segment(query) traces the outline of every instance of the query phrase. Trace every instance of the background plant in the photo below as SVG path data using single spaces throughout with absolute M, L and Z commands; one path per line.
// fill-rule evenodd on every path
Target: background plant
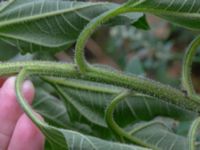
M 182 26 L 194 30 L 197 34 L 200 27 L 199 2 L 186 0 L 184 3 L 176 1 L 162 0 L 131 0 L 122 4 L 98 2 L 79 2 L 63 0 L 9 0 L 1 3 L 0 12 L 0 30 L 1 50 L 6 49 L 6 53 L 7 57 L 1 57 L 5 60 L 17 54 L 17 50 L 23 54 L 28 52 L 33 54 L 26 59 L 55 59 L 54 53 L 66 49 L 71 49 L 75 48 L 75 63 L 59 63 L 47 61 L 6 62 L 2 63 L 0 67 L 2 76 L 5 75 L 17 74 L 16 89 L 18 100 L 24 110 L 27 114 L 46 136 L 46 142 L 45 149 L 161 149 L 199 149 L 198 138 L 198 129 L 199 121 L 198 114 L 200 109 L 199 104 L 199 97 L 195 92 L 192 86 L 190 75 L 192 59 L 194 56 L 200 42 L 199 35 L 190 45 L 186 53 L 183 65 L 182 88 L 179 90 L 157 82 L 141 77 L 134 75 L 134 73 L 145 76 L 144 70 L 150 71 L 160 56 L 165 66 L 169 61 L 183 56 L 174 57 L 169 51 L 171 47 L 160 46 L 166 48 L 165 53 L 167 57 L 164 59 L 155 51 L 153 57 L 147 57 L 142 61 L 140 57 L 134 57 L 128 65 L 119 62 L 119 65 L 107 56 L 106 60 L 112 64 L 130 73 L 122 73 L 110 67 L 102 65 L 92 65 L 86 62 L 83 49 L 90 35 L 95 31 L 97 27 L 104 26 L 123 25 L 121 24 L 130 25 L 147 30 L 149 27 L 145 19 L 144 13 L 150 13 Z M 30 106 L 26 104 L 20 90 L 23 81 L 27 76 L 31 76 L 36 86 L 37 92 L 37 96 L 33 106 L 45 119 L 46 123 L 42 122 L 35 117 Z M 138 53 L 141 51 L 140 46 L 134 48 Z M 94 41 L 89 40 L 90 43 L 94 45 Z M 135 66 L 132 71 L 131 63 Z M 149 66 L 148 59 L 152 59 Z M 172 85 L 177 87 L 178 82 Z M 87 45 L 87 49 L 92 49 L 91 47 Z M 55 57 L 60 58 L 58 53 Z M 123 34 L 127 27 L 124 27 Z M 136 66 L 140 69 L 135 70 Z M 194 37 L 192 34 L 190 40 Z M 134 38 L 130 40 L 138 40 Z M 18 56 L 13 59 L 20 58 Z M 196 59 L 198 62 L 198 55 Z

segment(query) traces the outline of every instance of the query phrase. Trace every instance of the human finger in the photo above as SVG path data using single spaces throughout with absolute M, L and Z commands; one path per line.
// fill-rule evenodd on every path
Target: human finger
M 17 121 L 22 114 L 23 112 L 18 103 L 17 104 L 17 100 L 15 92 L 15 77 L 10 77 L 10 78 L 6 80 L 2 87 L 0 91 L 0 149 L 1 149 L 5 150 L 7 147 L 11 137 Z M 34 95 L 34 88 L 31 82 L 29 81 L 25 81 L 22 88 L 23 94 L 27 101 L 30 103 L 32 102 Z

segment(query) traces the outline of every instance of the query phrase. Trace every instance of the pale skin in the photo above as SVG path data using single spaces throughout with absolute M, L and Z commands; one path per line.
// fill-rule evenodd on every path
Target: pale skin
M 0 83 L 1 85 L 0 90 L 0 150 L 43 150 L 44 148 L 44 137 L 40 131 L 23 112 L 16 100 L 16 96 L 14 87 L 15 81 L 15 77 L 11 77 L 9 78 L 3 82 L 1 78 Z M 23 92 L 24 96 L 29 104 L 31 104 L 33 100 L 35 91 L 33 84 L 29 81 L 25 81 L 23 85 Z

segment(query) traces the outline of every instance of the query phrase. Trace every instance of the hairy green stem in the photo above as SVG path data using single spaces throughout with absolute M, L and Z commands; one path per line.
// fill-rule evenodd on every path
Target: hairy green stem
M 43 133 L 47 139 L 51 142 L 52 142 L 56 143 L 62 147 L 67 144 L 66 143 L 65 140 L 63 141 L 58 140 L 58 139 L 53 138 L 48 134 L 54 132 L 54 134 L 63 138 L 63 135 L 60 134 L 56 131 L 58 130 L 57 128 L 50 125 L 49 125 L 40 119 L 36 115 L 36 114 L 32 109 L 31 107 L 27 102 L 22 94 L 22 87 L 23 83 L 27 76 L 35 73 L 35 70 L 33 70 L 29 68 L 23 67 L 25 68 L 22 68 L 17 76 L 15 83 L 15 87 L 17 98 L 17 100 L 23 110 L 26 114 L 37 126 Z
M 80 72 L 84 73 L 85 72 L 89 69 L 89 65 L 86 60 L 84 54 L 84 48 L 86 44 L 87 41 L 93 32 L 101 25 L 111 18 L 120 14 L 124 11 L 123 6 L 121 6 L 106 12 L 96 18 L 93 19 L 83 30 L 80 34 L 77 40 L 76 46 L 75 49 L 75 61 L 79 68 Z
M 195 150 L 196 148 L 196 138 L 198 131 L 198 130 L 200 126 L 200 117 L 198 117 L 198 118 L 194 120 L 190 128 L 188 136 L 189 144 L 189 150 Z
M 16 62 L 0 63 L 0 76 L 13 75 L 18 73 L 24 68 L 28 69 L 26 70 L 31 70 L 31 72 L 33 72 L 38 75 L 44 75 L 46 74 L 50 76 L 66 77 L 69 76 L 78 76 L 77 71 L 77 70 L 74 64 L 65 63 L 61 63 L 46 61 L 26 61 L 24 62 Z
M 152 148 L 155 150 L 158 149 L 155 146 L 148 144 L 135 137 L 131 135 L 125 131 L 120 127 L 118 125 L 115 121 L 113 117 L 114 110 L 119 102 L 123 100 L 128 96 L 132 93 L 131 92 L 126 90 L 126 91 L 121 92 L 121 93 L 114 98 L 108 106 L 105 113 L 105 119 L 108 125 L 113 132 L 122 138 L 124 138 L 129 141 L 140 145 L 143 146 L 147 147 Z
M 77 79 L 82 79 L 86 80 L 99 82 L 104 83 L 106 83 L 118 86 L 128 89 L 133 90 L 139 93 L 151 96 L 159 99 L 163 101 L 171 103 L 183 108 L 193 111 L 199 112 L 200 114 L 200 104 L 186 96 L 185 94 L 178 90 L 169 86 L 167 86 L 158 82 L 135 76 L 130 76 L 120 73 L 122 72 L 116 71 L 112 71 L 100 68 L 95 67 L 91 67 L 92 71 L 87 71 L 84 76 L 82 76 L 73 64 L 65 64 L 61 63 L 51 62 L 31 61 L 33 62 L 21 62 L 5 63 L 1 63 L 0 66 L 0 76 L 6 75 L 10 75 L 18 73 L 21 69 L 25 68 L 32 71 L 30 72 L 37 75 L 48 76 L 61 77 L 65 77 Z
M 25 79 L 28 74 L 28 70 L 25 69 L 27 68 L 23 68 L 19 73 L 17 76 L 15 83 L 15 88 L 18 102 L 22 108 L 29 117 L 35 124 L 39 125 L 43 125 L 43 122 L 42 121 L 38 119 L 30 106 L 26 101 L 23 95 L 22 94 L 22 86 Z
M 191 110 L 194 111 L 200 112 L 200 107 L 199 103 L 189 98 L 185 94 L 174 88 L 145 78 L 141 78 L 137 76 L 134 75 L 130 76 L 124 74 L 117 71 L 112 71 L 98 68 L 94 67 L 90 67 L 91 70 L 87 72 L 86 76 L 88 76 L 95 79 L 95 81 L 104 82 L 115 85 L 122 86 L 135 91 L 143 94 L 152 96 L 164 101 L 174 104 L 183 108 L 186 108 Z
M 200 44 L 200 36 L 199 36 L 189 45 L 191 46 L 189 46 L 184 58 L 182 72 L 182 85 L 184 89 L 187 92 L 188 96 L 200 103 L 200 98 L 196 93 L 194 89 L 191 77 L 191 68 L 193 59 L 195 55 L 197 49 Z

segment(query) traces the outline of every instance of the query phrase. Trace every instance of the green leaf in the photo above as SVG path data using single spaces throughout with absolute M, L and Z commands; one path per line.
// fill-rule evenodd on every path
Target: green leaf
M 109 140 L 114 138 L 113 134 L 112 136 L 110 129 L 109 131 L 106 124 L 105 125 L 104 119 L 100 119 L 104 121 L 97 122 L 94 119 L 92 122 L 88 120 L 92 120 L 88 116 L 86 117 L 80 112 L 84 111 L 78 108 L 77 109 L 76 101 L 73 102 L 73 97 L 69 96 L 64 90 L 63 88 L 47 80 L 51 79 L 52 78 L 48 78 L 44 77 L 46 78 L 41 78 L 45 81 L 46 81 L 55 87 L 57 94 L 64 103 L 65 106 L 70 119 L 71 128 L 76 131 L 94 136 L 97 136 L 104 139 L 109 139 Z M 79 81 L 81 82 L 75 82 L 76 85 L 80 85 L 81 86 L 83 82 Z M 67 80 L 69 84 L 71 84 L 70 80 Z M 90 112 L 90 114 L 94 114 L 92 113 Z M 95 122 L 97 123 L 93 123 L 93 121 Z M 91 109 L 87 110 L 90 111 L 90 110 Z M 72 81 L 74 81 L 73 79 Z M 97 119 L 98 121 L 98 118 Z
M 173 147 L 178 150 L 178 147 L 182 147 L 187 146 L 187 139 L 186 135 L 180 135 L 175 132 L 179 130 L 179 127 L 187 121 L 189 125 L 197 116 L 197 114 L 185 110 L 177 107 L 173 105 L 160 101 L 154 98 L 143 96 L 129 96 L 124 100 L 118 104 L 118 105 L 115 109 L 114 118 L 117 124 L 122 128 L 128 132 L 133 129 L 134 131 L 137 128 L 142 128 L 136 132 L 134 132 L 133 136 L 149 145 L 153 145 L 159 149 L 169 149 Z M 57 86 L 57 90 L 62 90 L 57 93 L 64 95 L 63 100 L 73 105 L 73 109 L 75 109 L 76 113 L 79 117 L 74 117 L 76 120 L 82 122 L 77 118 L 83 117 L 90 122 L 91 122 L 90 126 L 101 126 L 105 128 L 108 128 L 104 118 L 105 118 L 105 109 L 111 101 L 114 96 L 118 93 L 124 89 L 119 87 L 96 83 L 92 82 L 68 79 L 65 80 L 56 78 L 46 78 L 46 81 Z M 147 126 L 147 121 L 157 121 L 156 117 L 159 117 L 157 116 L 168 117 L 170 118 L 165 121 L 159 121 L 162 123 Z M 97 132 L 95 128 L 92 128 L 93 132 Z M 170 119 L 172 120 L 169 126 Z M 95 135 L 100 136 L 100 133 Z M 72 81 L 75 84 L 71 84 Z M 141 125 L 141 121 L 144 122 Z M 145 125 L 147 127 L 141 127 Z M 103 130 L 98 131 L 102 132 Z
M 62 90 L 64 95 L 66 95 L 64 101 L 67 101 L 72 104 L 77 111 L 87 119 L 95 124 L 106 127 L 107 126 L 104 119 L 104 111 L 107 106 L 115 95 L 125 89 L 120 87 L 100 83 L 85 81 L 69 79 L 50 78 L 46 78 L 50 84 L 58 86 Z M 132 96 L 127 98 L 127 100 L 121 102 L 119 106 L 117 106 L 116 110 L 117 122 L 124 126 L 134 121 L 146 120 L 150 120 L 157 116 L 164 116 L 173 117 L 179 120 L 191 120 L 195 118 L 198 114 L 193 113 L 177 107 L 168 103 L 163 102 L 158 100 L 154 98 L 141 95 L 142 96 Z M 126 120 L 119 119 L 124 117 L 123 116 L 127 116 Z
M 137 21 L 133 23 L 133 27 L 134 26 L 139 29 L 148 30 L 150 29 L 150 27 L 146 19 L 146 16 L 145 15 L 142 17 Z
M 188 148 L 188 141 L 187 137 L 186 137 L 176 134 L 162 122 L 157 122 L 153 121 L 155 122 L 141 123 L 137 125 L 133 129 L 134 133 L 131 134 L 131 135 L 136 137 L 145 143 L 156 146 L 158 149 L 159 150 L 167 150 L 171 149 L 176 150 L 187 150 Z M 137 131 L 136 129 L 137 127 Z
M 196 148 L 200 145 L 197 145 L 197 140 L 196 139 L 197 135 L 200 135 L 198 134 L 200 123 L 200 117 L 196 118 L 198 119 L 195 119 L 190 128 L 188 136 L 189 142 L 189 150 L 194 150 L 199 148 Z
M 64 130 L 60 128 L 55 128 L 47 125 L 42 127 L 43 128 L 43 132 L 49 140 L 52 150 L 56 149 L 57 150 L 67 150 L 65 149 L 74 150 L 103 150 L 107 149 L 112 150 L 122 150 L 120 149 L 127 150 L 148 150 L 147 148 L 143 148 L 138 146 L 125 144 L 118 143 L 107 141 L 94 137 L 90 136 L 86 136 L 78 132 L 73 131 L 69 130 Z
M 103 150 L 107 148 L 111 150 L 119 150 L 117 149 L 132 150 L 138 149 L 140 150 L 147 149 L 145 148 L 144 148 L 132 145 L 123 144 L 110 142 L 99 139 L 94 137 L 88 136 L 86 136 L 80 133 L 71 130 L 67 130 L 62 128 L 58 128 L 50 125 L 48 124 L 44 121 L 38 118 L 34 111 L 25 99 L 21 90 L 25 77 L 23 73 L 25 73 L 25 70 L 22 70 L 19 74 L 16 79 L 15 90 L 16 90 L 17 100 L 27 116 L 29 116 L 29 117 L 42 132 L 45 136 L 47 141 L 48 141 L 47 147 L 49 150 L 50 146 L 52 150 L 67 150 L 65 149 L 74 150 L 86 150 L 90 149 L 97 150 Z
M 129 0 L 127 3 L 126 7 L 132 11 L 146 12 L 149 13 L 153 14 L 170 21 L 184 27 L 190 28 L 191 29 L 200 30 L 200 1 L 196 0 Z
M 79 34 L 85 26 L 89 22 L 94 18 L 107 11 L 114 8 L 118 7 L 119 5 L 111 3 L 101 2 L 96 3 L 86 2 L 77 2 L 58 0 L 12 0 L 2 6 L 0 10 L 0 39 L 7 43 L 9 45 L 11 44 L 16 46 L 20 51 L 24 52 L 31 52 L 48 50 L 49 51 L 56 51 L 65 49 L 72 45 L 76 40 Z M 144 15 L 141 13 L 132 13 L 132 15 L 124 15 L 120 16 L 114 20 L 115 24 L 132 24 Z
M 3 41 L 0 41 L 0 48 L 1 46 L 0 51 L 0 61 L 5 61 L 10 59 L 17 55 L 18 51 L 16 49 L 13 45 L 9 45 Z
M 147 124 L 136 124 L 131 131 L 127 129 L 123 129 L 118 125 L 114 119 L 114 114 L 113 116 L 116 107 L 120 102 L 125 101 L 127 96 L 132 94 L 130 92 L 124 91 L 126 92 L 122 92 L 115 97 L 111 102 L 108 107 L 107 107 L 105 116 L 106 120 L 106 121 L 113 132 L 123 140 L 127 140 L 133 142 L 134 142 L 140 145 L 144 145 L 150 148 L 152 148 L 156 150 L 167 149 L 175 149 L 179 148 L 183 149 L 187 148 L 188 142 L 187 138 L 177 135 L 170 129 L 174 129 L 173 125 L 169 125 L 172 123 L 169 123 L 165 124 L 159 121 L 148 122 Z M 172 121 L 168 119 L 167 119 L 166 120 L 170 122 Z M 166 140 L 169 139 L 171 140 Z
M 70 126 L 70 122 L 68 114 L 66 109 L 61 101 L 59 100 L 54 96 L 50 94 L 45 90 L 42 88 L 38 88 L 37 86 L 36 91 L 36 97 L 34 102 L 33 103 L 33 108 L 44 117 L 45 121 L 51 124 L 52 125 L 64 128 L 69 128 Z

